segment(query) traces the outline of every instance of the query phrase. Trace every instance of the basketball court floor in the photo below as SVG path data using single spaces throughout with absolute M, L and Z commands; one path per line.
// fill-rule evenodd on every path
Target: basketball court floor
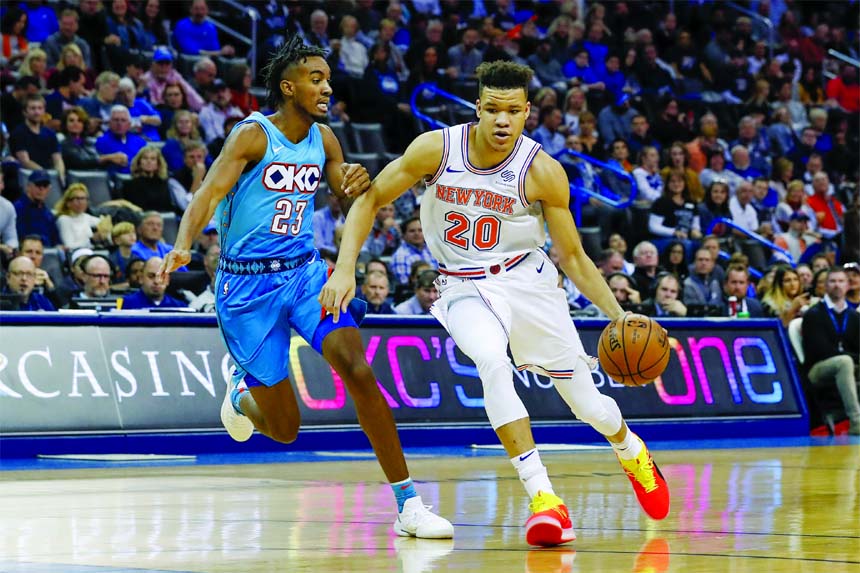
M 370 452 L 278 453 L 198 457 L 194 460 L 157 463 L 112 463 L 48 460 L 0 461 L 0 573 L 231 572 L 404 572 L 458 571 L 504 573 L 620 572 L 821 573 L 860 572 L 860 439 L 841 438 L 651 444 L 673 492 L 673 507 L 668 519 L 656 523 L 643 515 L 610 449 L 543 454 L 555 486 L 569 506 L 579 539 L 565 547 L 536 550 L 525 545 L 522 526 L 528 515 L 527 498 L 503 452 L 457 448 L 408 450 L 411 471 L 425 500 L 456 525 L 454 541 L 402 539 L 392 534 L 394 499 Z

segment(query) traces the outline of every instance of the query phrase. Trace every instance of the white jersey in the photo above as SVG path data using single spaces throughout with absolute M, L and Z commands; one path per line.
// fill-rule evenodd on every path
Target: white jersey
M 542 145 L 523 135 L 519 137 L 510 155 L 497 166 L 487 169 L 480 169 L 470 164 L 468 157 L 468 130 L 475 124 L 462 124 L 443 129 L 444 149 L 440 167 L 431 179 L 427 181 L 427 189 L 422 198 L 420 215 L 426 243 L 443 271 L 463 271 L 465 277 L 471 269 L 482 269 L 495 264 L 504 265 L 544 245 L 546 236 L 543 213 L 539 202 L 530 206 L 525 195 L 525 183 L 528 169 Z

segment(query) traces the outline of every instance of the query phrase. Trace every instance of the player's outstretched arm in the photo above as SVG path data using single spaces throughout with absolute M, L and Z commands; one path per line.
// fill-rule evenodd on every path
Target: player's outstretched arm
M 391 203 L 418 180 L 432 176 L 438 168 L 441 160 L 443 147 L 443 135 L 441 131 L 423 133 L 413 141 L 402 156 L 388 164 L 373 181 L 369 190 L 357 198 L 349 210 L 346 220 L 337 264 L 334 272 L 320 293 L 319 302 L 338 320 L 340 310 L 344 310 L 355 295 L 355 264 L 361 248 L 370 232 L 376 212 L 381 206 Z
M 604 278 L 584 250 L 569 207 L 570 195 L 568 178 L 562 166 L 542 150 L 536 157 L 529 171 L 526 186 L 528 198 L 532 202 L 540 200 L 553 244 L 559 256 L 559 264 L 564 273 L 569 277 L 584 296 L 595 304 L 612 320 L 623 316 L 624 312 L 614 297 Z
M 195 193 L 181 220 L 173 250 L 165 258 L 159 271 L 163 276 L 190 262 L 191 256 L 190 251 L 193 241 L 211 219 L 218 204 L 234 186 L 248 162 L 260 160 L 265 155 L 267 140 L 261 127 L 253 122 L 240 126 L 231 133 L 218 157 L 210 168 L 201 186 Z
M 343 201 L 344 198 L 351 199 L 365 192 L 370 186 L 370 176 L 365 167 L 359 164 L 346 163 L 340 143 L 329 126 L 320 124 L 319 128 L 322 135 L 326 157 L 325 171 L 328 184 L 333 193 Z M 347 204 L 342 204 L 346 211 Z

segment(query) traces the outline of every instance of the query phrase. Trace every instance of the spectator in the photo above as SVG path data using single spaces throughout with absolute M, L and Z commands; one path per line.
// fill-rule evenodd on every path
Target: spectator
M 803 254 L 810 244 L 817 242 L 817 237 L 808 233 L 808 225 L 809 217 L 803 212 L 797 212 L 791 214 L 789 218 L 790 223 L 788 231 L 776 235 L 774 242 L 777 246 L 788 251 L 794 262 L 800 261 Z M 788 262 L 785 257 L 775 251 L 775 256 L 780 260 Z
M 796 140 L 797 139 L 792 124 L 792 119 L 787 107 L 776 107 L 774 111 L 771 125 L 767 127 L 767 136 L 775 154 L 779 156 L 784 156 L 793 152 Z M 784 158 L 780 157 L 777 161 Z
M 80 15 L 78 34 L 90 47 L 93 68 L 103 67 L 105 63 L 102 59 L 101 54 L 105 46 L 117 46 L 120 42 L 120 38 L 114 34 L 110 34 L 108 29 L 105 10 L 99 0 L 80 0 L 78 10 Z
M 633 260 L 635 268 L 632 279 L 635 283 L 635 288 L 640 292 L 648 293 L 653 291 L 659 268 L 659 259 L 658 250 L 654 243 L 647 241 L 642 241 L 634 247 L 633 254 Z
M 848 277 L 848 289 L 846 293 L 846 299 L 847 303 L 852 310 L 857 310 L 860 305 L 860 265 L 855 262 L 849 262 L 842 266 Z
M 216 55 L 231 57 L 236 53 L 233 45 L 226 45 L 222 47 L 218 37 L 218 31 L 212 22 L 208 21 L 208 6 L 206 0 L 193 0 L 190 7 L 190 16 L 179 21 L 176 25 L 174 35 L 181 53 L 191 55 L 205 55 L 209 56 Z
M 631 107 L 630 98 L 629 94 L 624 93 L 616 100 L 614 105 L 610 105 L 603 108 L 598 115 L 598 120 L 600 136 L 604 142 L 610 142 L 620 138 L 626 140 L 631 135 L 631 125 L 632 119 L 640 113 Z
M 641 87 L 646 94 L 661 94 L 671 92 L 674 87 L 674 80 L 671 67 L 660 58 L 655 45 L 651 44 L 645 46 L 642 51 L 642 58 L 637 71 L 637 75 Z
M 691 199 L 682 174 L 678 172 L 671 172 L 666 181 L 663 194 L 652 206 L 648 224 L 649 230 L 654 237 L 654 242 L 658 249 L 668 244 L 673 238 L 683 242 L 688 253 L 691 253 L 694 247 L 702 236 L 697 208 L 695 202 Z
M 48 79 L 48 86 L 54 89 L 58 88 L 61 71 L 72 67 L 81 69 L 84 76 L 81 91 L 81 95 L 89 95 L 94 87 L 95 73 L 93 69 L 88 67 L 84 61 L 80 48 L 71 42 L 61 49 L 59 61 L 55 67 L 49 69 L 47 73 Z
M 106 299 L 106 307 L 113 307 L 114 298 L 110 296 L 110 281 L 112 277 L 112 271 L 109 261 L 101 255 L 93 255 L 91 250 L 89 255 L 84 255 L 73 258 L 75 261 L 79 261 L 79 267 L 82 275 L 83 287 L 81 291 L 77 293 L 75 298 L 90 300 Z M 70 306 L 74 308 L 76 305 L 73 298 Z
M 675 142 L 679 142 L 682 144 L 693 139 L 693 134 L 689 126 L 691 121 L 690 116 L 680 113 L 680 107 L 677 99 L 669 96 L 664 102 L 659 116 L 654 120 L 651 132 L 660 144 L 662 148 L 667 148 Z
M 701 172 L 707 164 L 707 160 L 708 152 L 716 148 L 729 149 L 725 141 L 718 137 L 719 129 L 717 119 L 715 115 L 709 112 L 703 115 L 700 119 L 700 131 L 698 136 L 691 142 L 685 145 L 688 153 L 688 164 L 691 169 L 697 173 Z
M 212 158 L 216 158 L 222 150 L 227 138 L 235 125 L 244 118 L 237 116 L 227 116 L 224 120 L 223 129 L 224 135 L 215 139 L 206 146 L 207 148 L 206 165 L 211 165 Z
M 714 179 L 708 188 L 704 201 L 698 204 L 698 212 L 699 220 L 702 231 L 706 233 L 710 232 L 719 235 L 725 234 L 725 225 L 719 224 L 712 231 L 710 227 L 713 220 L 719 218 L 732 220 L 732 214 L 729 205 L 729 185 L 723 179 Z
M 94 96 L 82 99 L 81 106 L 89 115 L 90 121 L 88 128 L 88 133 L 95 133 L 99 131 L 105 131 L 108 129 L 112 107 L 115 105 L 118 91 L 120 78 L 118 74 L 106 70 L 97 76 L 95 83 L 96 92 Z
M 704 189 L 710 188 L 714 182 L 719 180 L 726 185 L 731 195 L 735 193 L 738 185 L 742 180 L 738 174 L 725 168 L 725 158 L 722 149 L 718 147 L 708 152 L 708 167 L 701 172 L 698 177 L 701 185 Z
M 690 160 L 688 150 L 682 142 L 675 142 L 668 148 L 668 154 L 667 165 L 660 172 L 665 181 L 668 177 L 671 171 L 677 171 L 682 173 L 685 181 L 685 185 L 692 199 L 696 202 L 700 202 L 704 196 L 704 189 L 699 179 L 698 172 L 689 167 Z
M 405 59 L 407 64 L 410 69 L 414 69 L 419 65 L 420 61 L 426 57 L 426 50 L 431 47 L 434 48 L 437 55 L 437 69 L 444 71 L 448 66 L 447 47 L 442 41 L 443 25 L 441 21 L 434 19 L 427 22 L 425 30 L 425 37 L 412 42 L 406 54 Z
M 232 67 L 228 70 L 226 83 L 230 89 L 231 97 L 230 101 L 232 106 L 240 110 L 242 117 L 244 117 L 255 111 L 259 111 L 260 107 L 256 97 L 249 91 L 252 84 L 252 78 L 249 66 L 243 63 Z
M 114 269 L 115 274 L 113 279 L 115 283 L 126 283 L 125 285 L 115 284 L 118 287 L 123 286 L 127 287 L 127 278 L 125 271 L 132 258 L 132 247 L 137 241 L 137 235 L 133 224 L 125 221 L 116 224 L 112 227 L 111 234 L 111 238 L 114 246 L 109 255 L 109 259 Z
M 414 295 L 394 308 L 395 313 L 401 315 L 425 315 L 430 314 L 430 309 L 433 304 L 439 297 L 435 282 L 439 274 L 437 270 L 423 270 L 417 274 L 414 287 Z
M 715 260 L 711 251 L 706 248 L 699 248 L 695 254 L 693 272 L 685 279 L 683 287 L 683 301 L 687 306 L 694 305 L 720 305 L 722 300 L 722 291 L 719 279 L 714 275 Z
M 743 314 L 750 318 L 759 318 L 764 317 L 764 313 L 761 303 L 756 299 L 748 295 L 750 289 L 749 272 L 747 267 L 742 265 L 732 265 L 727 269 L 723 290 L 725 295 L 722 308 L 723 308 L 722 316 L 737 316 Z M 731 314 L 731 309 L 728 298 L 732 296 L 736 298 L 735 314 Z
M 798 84 L 798 92 L 800 103 L 806 106 L 815 105 L 820 105 L 825 103 L 825 92 L 822 86 L 822 82 L 820 74 L 820 68 L 809 67 L 804 69 L 800 82 Z
M 166 86 L 164 92 L 164 103 L 158 105 L 156 109 L 161 116 L 162 120 L 161 133 L 162 137 L 166 139 L 176 136 L 167 135 L 167 132 L 173 125 L 176 115 L 182 112 L 187 112 L 189 119 L 197 135 L 195 139 L 201 140 L 197 125 L 197 114 L 189 111 L 182 85 L 174 82 Z M 178 160 L 181 164 L 181 149 L 177 149 Z
M 210 245 L 205 249 L 205 253 L 203 259 L 203 265 L 208 281 L 204 289 L 198 295 L 189 290 L 181 290 L 180 292 L 188 302 L 188 306 L 198 312 L 215 313 L 215 300 L 214 287 L 216 279 L 216 275 L 221 253 L 221 249 L 219 244 L 215 243 Z
M 72 44 L 77 46 L 81 53 L 85 67 L 89 68 L 94 67 L 89 44 L 81 37 L 77 35 L 79 24 L 79 16 L 77 12 L 70 9 L 66 9 L 61 12 L 59 22 L 59 27 L 58 31 L 47 38 L 40 46 L 46 52 L 48 65 L 52 67 L 56 66 L 60 62 L 62 49 L 67 45 Z
M 146 38 L 146 43 L 151 46 L 168 44 L 168 36 L 165 26 L 165 22 L 160 9 L 160 0 L 144 0 L 143 4 L 143 10 L 138 12 L 139 17 L 144 34 Z
M 827 273 L 826 295 L 822 301 L 812 307 L 804 316 L 802 326 L 803 345 L 808 378 L 814 386 L 834 379 L 850 422 L 849 435 L 860 435 L 860 401 L 858 401 L 858 385 L 857 364 L 860 351 L 860 322 L 858 313 L 851 310 L 845 299 L 848 283 L 845 271 L 837 267 Z
M 585 111 L 580 116 L 579 137 L 583 150 L 582 152 L 598 159 L 602 158 L 604 155 L 602 143 L 599 139 L 599 133 L 597 129 L 597 122 L 595 117 L 591 112 Z
M 664 249 L 660 256 L 660 266 L 664 272 L 671 273 L 681 281 L 685 280 L 689 274 L 687 259 L 684 244 L 680 241 L 675 240 L 669 243 Z
M 461 80 L 474 78 L 476 69 L 483 59 L 483 50 L 478 47 L 479 34 L 477 30 L 468 26 L 463 32 L 460 43 L 451 47 L 448 51 L 449 69 L 452 76 Z
M 809 222 L 809 230 L 814 232 L 817 227 L 817 220 L 815 211 L 811 209 L 807 203 L 807 198 L 804 188 L 803 182 L 799 180 L 793 180 L 788 185 L 785 200 L 778 204 L 776 210 L 775 217 L 781 231 L 787 231 L 790 225 L 791 215 L 798 213 L 802 213 L 806 215 Z
M 810 294 L 810 308 L 822 300 L 826 293 L 827 274 L 829 273 L 830 267 L 826 267 L 814 272 L 812 282 L 808 291 Z
M 113 68 L 118 69 L 125 56 L 132 50 L 149 51 L 154 47 L 149 43 L 149 37 L 144 30 L 140 21 L 129 13 L 128 0 L 112 0 L 109 13 L 106 18 L 109 34 L 119 37 L 119 44 L 108 46 L 108 56 Z
M 556 83 L 550 84 L 542 80 L 545 85 L 551 85 L 563 89 L 567 87 L 567 84 L 572 84 L 594 94 L 603 93 L 606 88 L 606 84 L 601 76 L 598 75 L 596 68 L 590 65 L 588 51 L 583 48 L 579 48 L 574 51 L 574 56 L 572 60 L 568 60 L 561 69 L 564 81 L 564 85 Z M 530 61 L 537 56 L 541 55 L 541 48 L 542 44 L 539 44 L 537 53 L 530 58 Z M 620 91 L 618 95 L 612 94 L 611 96 L 615 101 L 620 95 Z M 617 66 L 614 71 L 617 71 Z M 617 58 L 615 62 L 617 65 Z
M 408 282 L 411 265 L 416 261 L 423 261 L 435 268 L 439 265 L 430 252 L 425 241 L 420 220 L 417 216 L 413 216 L 402 223 L 401 227 L 403 240 L 392 256 L 391 262 L 392 270 L 398 283 L 402 285 Z
M 787 328 L 791 320 L 800 316 L 804 308 L 808 305 L 810 296 L 808 292 L 802 292 L 798 275 L 792 268 L 784 266 L 777 266 L 770 285 L 762 299 L 763 308 L 766 315 L 781 318 L 783 326 Z
M 313 217 L 314 239 L 314 246 L 318 249 L 324 249 L 336 252 L 337 250 L 334 240 L 335 229 L 345 223 L 345 217 L 339 199 L 335 194 L 328 192 L 327 197 L 328 201 L 326 206 L 314 212 Z
M 160 213 L 153 211 L 145 212 L 137 229 L 138 241 L 132 246 L 132 255 L 145 261 L 153 257 L 162 257 L 168 253 L 173 247 L 163 241 L 163 219 Z M 184 271 L 187 270 L 184 266 L 179 269 Z
M 321 9 L 317 9 L 312 12 L 310 18 L 310 29 L 306 34 L 306 40 L 309 45 L 316 46 L 324 49 L 327 53 L 331 51 L 332 47 L 328 34 L 328 28 L 329 18 L 325 11 Z
M 750 157 L 747 148 L 742 145 L 737 145 L 731 149 L 732 163 L 727 167 L 740 178 L 751 183 L 755 178 L 762 177 L 763 173 L 751 165 Z
M 636 290 L 634 280 L 624 273 L 613 273 L 607 277 L 607 283 L 616 300 L 624 310 L 628 309 L 633 305 L 638 305 L 642 303 L 640 291 Z M 587 313 L 601 318 L 605 316 L 601 310 L 594 304 L 590 304 L 586 308 Z
M 805 263 L 800 263 L 795 268 L 801 283 L 801 288 L 805 291 L 811 291 L 813 284 L 813 274 L 811 269 L 809 265 Z
M 828 256 L 822 252 L 818 254 L 814 255 L 810 261 L 810 264 L 814 274 L 822 270 L 827 270 L 832 267 L 832 262 Z
M 650 127 L 646 117 L 640 114 L 635 116 L 631 121 L 631 135 L 628 141 L 629 148 L 633 154 L 637 154 L 645 147 L 654 147 L 659 151 L 660 147 L 660 143 L 649 134 Z
M 811 127 L 815 130 L 817 136 L 814 148 L 817 152 L 828 157 L 833 148 L 833 137 L 827 132 L 828 114 L 827 110 L 820 108 L 814 108 L 810 110 L 808 115 Z
M 574 87 L 567 91 L 565 98 L 565 106 L 563 124 L 567 134 L 579 134 L 579 129 L 580 117 L 583 113 L 588 111 L 587 101 L 584 90 L 580 87 Z
M 840 201 L 828 193 L 830 187 L 829 176 L 823 171 L 819 171 L 813 177 L 812 183 L 813 195 L 808 198 L 808 205 L 814 211 L 817 223 L 816 229 L 824 239 L 831 240 L 836 238 L 842 233 L 843 225 L 844 207 Z
M 26 98 L 24 107 L 25 121 L 10 134 L 9 145 L 10 151 L 24 168 L 32 170 L 42 170 L 52 168 L 56 170 L 61 180 L 65 180 L 65 167 L 55 132 L 46 127 L 42 123 L 45 116 L 45 99 L 40 95 L 31 95 Z
M 628 248 L 626 239 L 619 233 L 612 233 L 607 240 L 608 247 L 618 252 L 623 257 L 623 265 L 620 270 L 630 275 L 635 271 L 635 265 L 627 260 L 627 254 Z
M 109 129 L 96 142 L 96 149 L 99 154 L 106 155 L 119 152 L 123 153 L 128 157 L 135 157 L 140 149 L 146 146 L 146 140 L 130 132 L 131 124 L 131 117 L 128 109 L 123 105 L 118 104 L 112 107 L 109 122 Z M 122 166 L 118 164 L 108 165 L 108 172 L 130 174 L 129 166 Z
M 760 227 L 759 232 L 771 241 L 775 231 L 779 227 L 775 217 L 776 208 L 779 201 L 778 196 L 776 191 L 770 188 L 768 181 L 765 177 L 758 177 L 753 182 L 753 193 L 752 204 L 756 212 Z
M 738 187 L 735 196 L 731 197 L 729 203 L 729 207 L 732 217 L 733 223 L 750 232 L 757 232 L 759 228 L 759 221 L 755 210 L 752 205 L 753 191 L 753 184 L 747 181 L 742 181 Z M 744 234 L 736 230 L 735 233 L 743 238 Z
M 607 163 L 617 167 L 628 173 L 633 172 L 633 166 L 629 160 L 630 153 L 628 145 L 626 141 L 622 139 L 617 139 L 611 143 L 610 150 L 610 156 Z M 620 193 L 618 194 L 629 195 L 629 185 L 625 193 Z
M 130 171 L 131 179 L 124 182 L 121 192 L 122 197 L 146 211 L 170 212 L 176 210 L 167 179 L 167 166 L 159 148 L 153 145 L 146 145 L 140 149 L 132 159 Z
M 166 289 L 170 281 L 170 274 L 166 274 L 163 279 L 159 270 L 162 260 L 159 256 L 154 256 L 146 261 L 143 268 L 140 290 L 123 298 L 121 309 L 126 310 L 157 308 L 187 308 L 188 305 L 166 294 Z
M 344 71 L 353 78 L 361 78 L 369 63 L 367 47 L 356 38 L 359 31 L 358 21 L 354 16 L 344 15 L 340 22 L 341 39 L 332 41 L 333 54 L 337 54 L 338 62 L 338 68 Z
M 54 215 L 45 203 L 51 184 L 50 176 L 45 170 L 37 169 L 29 175 L 25 195 L 18 199 L 14 204 L 16 212 L 18 236 L 36 235 L 41 238 L 43 244 L 50 247 L 61 244 L 59 238 Z
M 827 97 L 826 105 L 840 109 L 845 112 L 855 114 L 860 112 L 860 85 L 858 85 L 857 71 L 853 64 L 842 64 L 840 75 L 828 82 L 826 91 Z
M 161 115 L 145 100 L 137 97 L 136 87 L 132 79 L 126 78 L 119 80 L 118 103 L 125 106 L 128 110 L 131 120 L 131 132 L 140 136 L 148 141 L 160 141 L 159 128 L 162 122 Z
M 93 170 L 102 168 L 106 164 L 116 165 L 121 167 L 128 165 L 128 158 L 124 153 L 119 151 L 101 156 L 86 140 L 84 131 L 89 119 L 88 114 L 80 107 L 73 107 L 64 112 L 62 120 L 61 131 L 64 135 L 64 139 L 60 147 L 65 166 L 71 170 Z
M 361 291 L 365 301 L 368 303 L 367 314 L 376 314 L 387 315 L 396 314 L 395 309 L 387 300 L 390 291 L 389 280 L 387 273 L 376 270 L 367 272 L 364 282 L 361 287 Z
M 752 95 L 744 104 L 743 111 L 749 116 L 759 116 L 769 122 L 771 111 L 770 103 L 771 99 L 770 84 L 766 79 L 761 78 L 755 81 L 754 88 Z
M 36 268 L 31 259 L 25 256 L 19 256 L 11 260 L 6 277 L 6 286 L 1 293 L 6 296 L 16 295 L 15 308 L 5 309 L 19 311 L 52 311 L 56 310 L 50 300 L 38 292 L 34 292 Z
M 732 152 L 736 146 L 743 146 L 748 153 L 748 159 L 753 169 L 758 171 L 763 174 L 769 173 L 771 161 L 770 158 L 771 151 L 765 130 L 758 129 L 756 121 L 752 116 L 745 116 L 739 121 L 738 128 L 738 138 L 731 145 Z
M 392 254 L 397 248 L 400 242 L 400 232 L 394 216 L 395 210 L 393 203 L 379 207 L 370 233 L 362 248 L 362 253 L 366 253 L 374 257 L 384 256 Z
M 55 206 L 54 212 L 57 217 L 56 222 L 61 243 L 68 249 L 93 248 L 95 243 L 105 243 L 109 241 L 112 224 L 110 216 L 96 217 L 87 212 L 89 205 L 89 193 L 85 185 L 81 183 L 73 183 L 67 188 L 62 197 Z
M 52 6 L 46 6 L 43 0 L 32 0 L 24 4 L 19 5 L 27 12 L 29 25 L 27 28 L 27 40 L 32 43 L 41 43 L 58 30 L 58 22 L 56 14 Z
M 769 182 L 769 186 L 777 191 L 780 201 L 785 200 L 789 183 L 792 181 L 794 167 L 791 161 L 783 157 L 778 157 L 774 162 L 771 179 Z
M 562 121 L 562 114 L 560 110 L 553 106 L 548 105 L 541 108 L 539 119 L 541 125 L 537 129 L 533 135 L 533 139 L 542 145 L 545 152 L 552 156 L 556 155 L 565 147 L 565 140 L 563 135 L 559 131 Z
M 191 140 L 184 145 L 183 166 L 168 179 L 168 186 L 171 192 L 173 202 L 179 215 L 184 212 L 188 206 L 194 193 L 198 190 L 204 179 L 207 171 L 207 147 L 201 142 Z
M 172 67 L 173 56 L 169 49 L 162 47 L 158 47 L 154 50 L 151 69 L 144 76 L 150 95 L 150 102 L 157 105 L 165 103 L 163 98 L 166 87 L 170 84 L 178 84 L 182 87 L 189 109 L 196 112 L 200 110 L 204 104 L 203 98 L 193 89 L 177 70 Z
M 19 243 L 16 222 L 17 215 L 14 204 L 0 194 L 0 261 L 4 266 L 7 261 L 12 258 L 13 253 L 18 249 Z M 5 186 L 2 170 L 0 173 L 0 192 L 2 192 Z
M 2 35 L 2 51 L 0 54 L 0 63 L 5 67 L 15 68 L 21 60 L 23 60 L 27 54 L 29 46 L 26 36 L 28 21 L 27 13 L 15 6 L 8 6 L 2 17 L 2 23 L 0 23 L 0 32 Z
M 635 179 L 639 193 L 638 199 L 652 203 L 661 197 L 663 193 L 663 179 L 659 171 L 659 152 L 656 147 L 650 146 L 644 146 L 639 153 L 639 166 L 633 170 L 633 175 Z
M 212 93 L 208 89 L 218 77 L 218 70 L 215 61 L 208 57 L 200 57 L 194 64 L 192 68 L 193 76 L 189 79 L 189 83 L 196 92 L 202 95 L 206 102 L 211 101 Z
M 21 76 L 14 84 L 11 93 L 3 91 L 0 95 L 0 108 L 3 112 L 3 122 L 8 130 L 12 132 L 25 121 L 24 114 L 24 108 L 27 96 L 39 94 L 39 84 L 35 77 L 27 76 Z
M 125 269 L 125 275 L 127 279 L 127 291 L 133 291 L 139 289 L 141 286 L 143 271 L 146 262 L 133 256 L 129 261 Z
M 224 122 L 227 117 L 242 117 L 242 111 L 231 104 L 231 93 L 229 87 L 220 79 L 216 79 L 208 89 L 213 96 L 211 103 L 207 104 L 200 110 L 199 123 L 205 142 L 210 143 L 216 139 L 225 135 L 223 130 Z
M 56 287 L 55 281 L 60 284 L 63 278 L 62 275 L 51 277 L 48 272 L 41 268 L 44 260 L 44 244 L 40 235 L 26 235 L 20 241 L 19 254 L 28 257 L 32 261 L 35 266 L 35 291 L 48 297 L 56 308 L 64 305 L 66 301 Z
M 19 76 L 32 76 L 38 81 L 40 94 L 48 92 L 47 78 L 48 80 L 47 56 L 43 49 L 30 47 L 18 69 Z
M 704 90 L 704 86 L 713 82 L 713 78 L 709 69 L 700 56 L 700 51 L 694 46 L 691 33 L 687 30 L 680 30 L 677 45 L 667 53 L 666 60 L 672 67 L 679 80 L 684 93 L 700 93 Z
M 552 55 L 552 42 L 548 39 L 544 39 L 538 42 L 536 52 L 527 58 L 527 63 L 535 72 L 535 76 L 542 86 L 550 87 L 556 90 L 563 91 L 568 88 L 568 79 L 563 71 L 561 64 Z
M 669 316 L 670 317 L 685 317 L 687 313 L 687 308 L 679 299 L 681 285 L 679 279 L 674 274 L 668 273 L 662 273 L 657 277 L 653 299 L 644 300 L 643 305 L 653 309 L 652 316 L 659 317 Z

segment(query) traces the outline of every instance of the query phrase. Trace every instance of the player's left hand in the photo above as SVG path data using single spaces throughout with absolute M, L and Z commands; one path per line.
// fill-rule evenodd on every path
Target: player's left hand
M 369 189 L 371 181 L 367 170 L 363 165 L 352 163 L 341 163 L 341 170 L 343 177 L 341 186 L 346 197 L 357 197 Z
M 354 273 L 342 272 L 336 267 L 321 291 L 318 300 L 328 314 L 332 314 L 335 323 L 337 323 L 341 312 L 346 312 L 349 304 L 355 296 L 356 289 L 356 285 Z

